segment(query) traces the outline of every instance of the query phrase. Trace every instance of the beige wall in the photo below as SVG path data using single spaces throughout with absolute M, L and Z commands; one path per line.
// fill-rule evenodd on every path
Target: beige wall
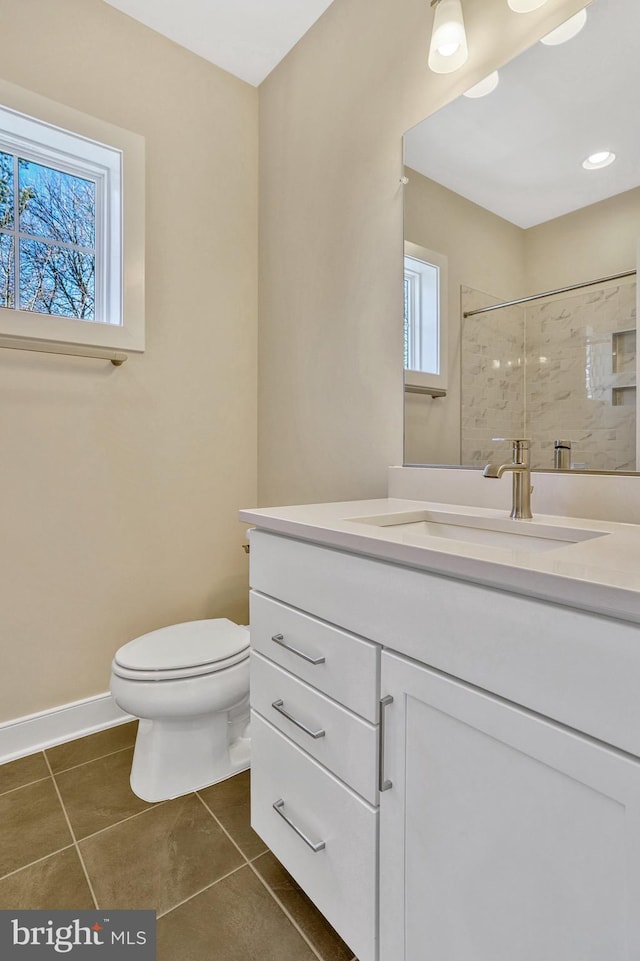
M 433 10 L 424 0 L 336 0 L 260 88 L 260 187 L 259 496 L 264 505 L 382 495 L 386 489 L 386 466 L 402 462 L 403 407 L 402 396 L 402 133 L 585 5 L 583 0 L 559 0 L 525 16 L 513 14 L 503 0 L 465 0 L 464 6 L 471 57 L 465 68 L 450 76 L 436 76 L 427 69 L 427 51 Z
M 257 91 L 169 42 L 97 0 L 2 0 L 2 78 L 146 137 L 148 351 L 117 370 L 101 362 L 4 351 L 0 359 L 0 482 L 2 671 L 0 721 L 105 691 L 113 651 L 132 636 L 181 619 L 221 615 L 246 618 L 247 571 L 236 511 L 256 501 L 256 379 Z M 583 0 L 565 0 L 522 18 L 510 13 L 502 0 L 465 0 L 472 59 L 454 77 L 436 77 L 425 68 L 432 10 L 420 0 L 337 0 L 260 89 L 261 181 L 260 494 L 263 504 L 384 494 L 387 465 L 402 460 L 402 176 L 401 133 L 579 8 Z
M 461 318 L 460 287 L 467 286 L 503 299 L 521 296 L 525 284 L 524 231 L 514 225 L 407 167 L 408 184 L 405 188 L 405 239 L 443 254 L 448 258 L 448 348 L 449 385 L 447 397 L 434 399 L 426 395 L 407 393 L 405 400 L 405 463 L 460 463 L 461 389 Z
M 525 236 L 527 267 L 527 292 L 534 293 L 613 274 L 636 268 L 636 255 L 640 232 L 640 187 L 527 230 Z
M 146 136 L 146 190 L 147 350 L 117 369 L 104 362 L 4 351 L 0 355 L 0 628 L 2 643 L 0 721 L 107 690 L 111 655 L 120 644 L 148 630 L 185 619 L 220 615 L 243 621 L 247 618 L 247 565 L 236 510 L 256 502 L 257 91 L 96 0 L 2 0 L 2 76 L 11 82 Z

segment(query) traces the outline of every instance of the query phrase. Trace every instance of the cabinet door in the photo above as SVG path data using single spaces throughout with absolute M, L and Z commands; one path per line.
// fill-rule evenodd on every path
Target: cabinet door
M 383 776 L 393 783 L 380 797 L 380 961 L 636 961 L 640 956 L 640 829 L 639 825 L 640 763 L 631 757 L 499 699 L 385 651 L 382 657 L 382 694 L 394 697 L 385 710 Z

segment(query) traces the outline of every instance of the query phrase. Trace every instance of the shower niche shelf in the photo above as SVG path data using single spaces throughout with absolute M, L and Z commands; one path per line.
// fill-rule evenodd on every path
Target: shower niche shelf
M 635 327 L 614 332 L 612 336 L 612 369 L 614 380 L 612 387 L 612 406 L 636 406 L 636 362 L 637 340 Z

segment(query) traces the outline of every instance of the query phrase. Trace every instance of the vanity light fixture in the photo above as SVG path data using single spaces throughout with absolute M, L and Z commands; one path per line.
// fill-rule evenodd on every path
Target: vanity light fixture
M 583 168 L 589 170 L 601 169 L 608 166 L 614 162 L 616 158 L 615 152 L 607 151 L 602 151 L 591 154 L 582 164 Z
M 494 71 L 478 83 L 463 93 L 463 95 L 468 98 L 475 99 L 486 96 L 495 90 L 499 82 L 499 75 L 498 70 Z
M 431 0 L 431 6 L 435 6 L 435 13 L 428 60 L 429 67 L 433 72 L 443 74 L 453 72 L 463 65 L 468 60 L 468 49 L 461 0 Z
M 558 27 L 542 38 L 540 42 L 546 45 L 552 46 L 564 43 L 574 38 L 583 28 L 587 20 L 587 8 L 581 10 Z
M 522 13 L 527 13 L 536 10 L 545 4 L 548 0 L 508 0 L 508 5 L 513 12 Z

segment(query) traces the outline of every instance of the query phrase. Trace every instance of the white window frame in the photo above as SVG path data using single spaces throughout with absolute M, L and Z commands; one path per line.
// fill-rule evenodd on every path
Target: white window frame
M 441 390 L 448 390 L 448 257 L 416 244 L 406 241 L 404 246 L 405 262 L 405 276 L 409 275 L 410 281 L 410 356 L 421 358 L 421 366 L 433 366 L 435 370 L 405 369 L 405 384 L 409 386 Z M 425 302 L 436 300 L 436 327 L 426 332 L 422 316 L 422 307 Z M 425 264 L 437 269 L 436 290 L 432 286 L 432 272 L 422 272 L 419 264 Z
M 143 351 L 145 347 L 144 298 L 144 139 L 137 135 L 83 114 L 0 80 L 0 151 L 92 181 L 96 188 L 95 254 L 96 262 L 95 299 L 95 319 L 88 320 L 0 307 L 0 335 L 130 351 Z M 14 224 L 13 236 L 18 243 L 19 224 Z

